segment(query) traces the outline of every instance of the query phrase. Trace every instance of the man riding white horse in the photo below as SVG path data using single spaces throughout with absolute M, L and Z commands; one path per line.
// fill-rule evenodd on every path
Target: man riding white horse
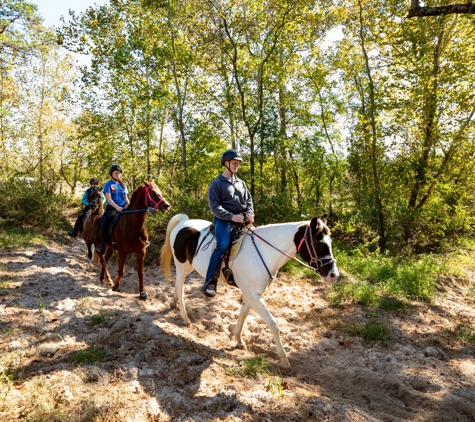
M 238 178 L 236 174 L 243 158 L 236 151 L 231 149 L 224 152 L 221 156 L 221 164 L 226 168 L 222 173 L 210 183 L 208 190 L 208 201 L 209 207 L 213 215 L 213 219 L 216 242 L 216 247 L 211 256 L 202 292 L 207 296 L 212 297 L 216 295 L 217 282 L 219 277 L 219 270 L 217 271 L 223 257 L 231 243 L 231 234 L 233 222 L 243 224 L 245 217 L 251 224 L 254 220 L 254 215 L 253 204 L 251 196 L 244 181 Z

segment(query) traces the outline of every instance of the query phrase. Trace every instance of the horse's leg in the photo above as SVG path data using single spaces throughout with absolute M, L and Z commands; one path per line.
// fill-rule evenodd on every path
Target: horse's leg
M 108 282 L 111 287 L 113 283 L 108 269 L 108 261 L 113 252 L 111 248 L 107 248 L 106 251 L 105 255 L 99 255 L 100 260 L 101 264 L 101 272 L 100 277 L 101 285 L 104 281 L 104 277 L 106 277 Z
M 246 318 L 248 314 L 251 307 L 247 302 L 244 302 L 241 308 L 240 312 L 234 331 L 234 337 L 236 338 L 237 342 L 237 347 L 247 350 L 246 345 L 242 338 L 242 329 Z
M 116 279 L 112 288 L 113 291 L 120 291 L 120 282 L 122 277 L 124 273 L 125 261 L 127 255 L 123 252 L 119 251 L 118 254 L 118 271 Z
M 89 260 L 90 268 L 92 268 L 92 242 L 90 240 L 86 240 L 87 252 L 87 256 Z
M 191 271 L 187 271 L 183 264 L 178 263 L 176 266 L 176 273 L 175 290 L 173 300 L 171 304 L 172 308 L 176 308 L 177 302 L 178 302 L 180 314 L 183 320 L 183 325 L 188 326 L 192 323 L 191 322 L 187 315 L 184 300 L 184 292 L 185 276 Z
M 277 352 L 280 358 L 280 368 L 284 370 L 290 369 L 290 364 L 287 358 L 285 350 L 282 344 L 280 336 L 280 331 L 277 322 L 267 307 L 261 295 L 257 293 L 254 293 L 247 296 L 248 297 L 243 297 L 244 303 L 248 303 L 261 317 L 272 332 L 277 349 Z
M 148 294 L 144 289 L 144 262 L 146 253 L 146 249 L 139 251 L 136 253 L 137 269 L 137 270 L 139 286 L 139 292 L 140 296 L 138 297 L 142 300 L 146 300 L 148 298 Z

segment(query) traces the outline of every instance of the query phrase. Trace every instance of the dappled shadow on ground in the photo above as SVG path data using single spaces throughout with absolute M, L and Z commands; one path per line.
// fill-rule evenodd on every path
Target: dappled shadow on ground
M 14 389 L 4 394 L 20 409 L 28 404 L 27 384 L 33 380 L 47 382 L 60 403 L 66 403 L 65 391 L 74 389 L 76 396 L 86 395 L 96 413 L 109 420 L 171 420 L 178 421 L 241 420 L 264 421 L 272 420 L 383 421 L 471 421 L 475 419 L 473 349 L 455 341 L 447 332 L 454 329 L 458 321 L 474 316 L 468 308 L 452 309 L 454 302 L 442 302 L 434 306 L 414 303 L 411 308 L 401 311 L 380 311 L 353 305 L 331 310 L 326 300 L 329 285 L 301 282 L 296 287 L 292 280 L 277 279 L 264 296 L 280 327 L 292 369 L 290 374 L 282 374 L 277 366 L 278 359 L 270 330 L 252 310 L 243 331 L 249 350 L 238 350 L 230 337 L 241 305 L 239 289 L 220 286 L 218 296 L 212 300 L 204 298 L 198 289 L 203 280 L 192 273 L 186 287 L 186 303 L 192 326 L 184 327 L 178 312 L 169 307 L 173 287 L 156 267 L 146 267 L 145 282 L 151 299 L 143 303 L 137 299 L 137 277 L 133 267 L 128 268 L 118 294 L 99 284 L 96 272 L 89 272 L 82 243 L 76 242 L 59 248 L 39 247 L 0 255 L 2 266 L 0 277 L 7 281 L 0 292 L 0 352 L 13 357 L 8 365 L 4 358 L 2 371 L 15 375 L 15 383 L 24 395 L 23 401 L 15 402 Z M 390 327 L 389 344 L 365 343 L 338 329 L 338 324 L 367 321 L 370 316 Z M 254 377 L 243 372 L 243 365 L 258 355 L 271 364 Z M 122 388 L 125 392 L 121 402 L 111 398 Z M 125 404 L 127 400 L 134 402 L 132 407 Z

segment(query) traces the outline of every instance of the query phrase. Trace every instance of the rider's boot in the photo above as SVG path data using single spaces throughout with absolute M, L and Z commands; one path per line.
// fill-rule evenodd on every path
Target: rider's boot
M 205 283 L 201 290 L 202 290 L 203 294 L 204 294 L 209 297 L 214 297 L 216 294 L 218 281 L 220 273 L 219 274 L 221 264 L 220 264 L 215 272 L 209 281 L 209 282 Z
M 96 253 L 100 255 L 104 255 L 106 249 L 106 245 L 105 242 L 102 241 L 97 247 L 95 250 Z

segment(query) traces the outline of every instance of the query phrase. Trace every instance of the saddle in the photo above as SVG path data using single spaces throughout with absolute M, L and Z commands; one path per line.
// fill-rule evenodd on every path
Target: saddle
M 241 247 L 245 232 L 243 230 L 245 226 L 242 224 L 237 223 L 233 223 L 231 234 L 231 246 L 227 250 L 224 255 L 222 260 L 218 266 L 214 275 L 214 277 L 219 278 L 221 266 L 221 263 L 224 262 L 224 266 L 222 269 L 222 271 L 227 283 L 232 286 L 236 286 L 232 269 L 230 268 L 229 261 L 232 263 L 237 256 Z M 211 224 L 209 228 L 209 233 L 214 236 L 214 224 Z

